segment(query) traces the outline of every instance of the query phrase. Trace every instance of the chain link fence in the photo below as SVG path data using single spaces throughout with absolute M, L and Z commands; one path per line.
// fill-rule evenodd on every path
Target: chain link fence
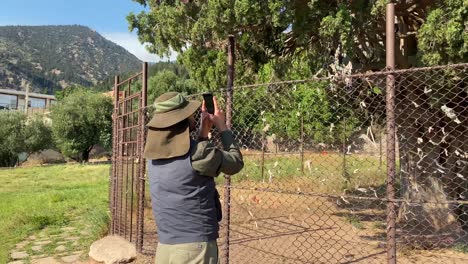
M 412 258 L 438 263 L 443 259 L 464 262 L 468 257 L 458 252 L 467 250 L 467 175 L 467 113 L 468 109 L 467 86 L 467 64 L 437 67 L 353 75 L 336 78 L 320 78 L 235 87 L 233 91 L 232 120 L 233 130 L 244 155 L 245 169 L 233 177 L 227 187 L 221 178 L 218 185 L 221 193 L 230 188 L 230 208 L 229 239 L 220 239 L 221 249 L 227 249 L 224 243 L 229 242 L 229 253 L 220 255 L 234 263 L 382 263 L 387 261 L 386 248 L 389 242 L 387 235 L 387 203 L 395 203 L 396 239 L 389 241 L 397 246 L 399 262 L 412 262 Z M 394 150 L 386 147 L 386 85 L 389 74 L 395 79 L 396 144 Z M 387 198 L 387 152 L 396 154 L 396 197 Z M 431 249 L 440 254 L 439 258 L 432 259 L 416 251 L 421 249 Z M 216 94 L 225 108 L 227 90 L 221 90 Z M 220 143 L 214 130 L 211 140 Z
M 435 67 L 350 75 L 346 76 L 277 82 L 234 87 L 232 91 L 232 129 L 244 156 L 245 168 L 228 181 L 221 175 L 216 181 L 224 207 L 224 219 L 221 225 L 219 244 L 222 263 L 387 263 L 387 246 L 396 247 L 398 263 L 466 263 L 468 259 L 468 180 L 468 63 Z M 395 98 L 396 145 L 391 148 L 387 147 L 386 85 L 389 75 L 394 81 Z M 145 204 L 143 253 L 154 254 L 157 241 L 156 226 L 151 214 L 151 205 L 147 194 Z M 387 156 L 395 154 L 396 160 L 395 196 L 387 196 L 388 183 Z M 223 108 L 227 107 L 227 89 L 214 92 Z M 210 136 L 214 143 L 221 144 L 215 129 Z M 395 238 L 387 236 L 388 229 L 395 229 Z M 203 100 L 201 95 L 190 95 L 191 99 Z M 395 226 L 389 220 L 395 218 Z

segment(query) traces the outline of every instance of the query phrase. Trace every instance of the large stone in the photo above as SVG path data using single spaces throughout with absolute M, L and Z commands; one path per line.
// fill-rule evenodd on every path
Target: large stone
M 267 141 L 266 144 L 266 148 L 265 150 L 272 153 L 277 153 L 278 151 L 278 146 L 276 142 L 276 135 L 274 134 L 266 137 Z
M 37 241 L 33 243 L 36 245 L 46 245 L 52 243 L 52 241 L 47 240 L 45 241 Z
M 130 263 L 136 258 L 137 254 L 135 246 L 127 241 L 123 238 L 118 236 L 108 236 L 104 238 L 93 243 L 90 248 L 89 256 L 93 259 L 99 262 L 103 262 L 106 264 Z
M 73 231 L 77 229 L 74 227 L 64 227 L 62 228 L 61 229 L 61 230 L 66 231 Z
M 31 263 L 32 264 L 61 264 L 60 262 L 56 260 L 52 257 L 46 257 L 48 258 L 33 259 Z
M 18 249 L 22 249 L 28 244 L 30 243 L 28 241 L 24 241 L 22 242 L 21 242 L 17 244 L 16 243 L 16 248 Z
M 60 246 L 56 247 L 55 251 L 58 252 L 62 252 L 67 250 L 66 246 L 62 245 L 58 245 Z
M 20 260 L 18 261 L 9 262 L 8 264 L 24 264 L 24 262 Z
M 29 255 L 25 252 L 12 252 L 11 255 L 11 259 L 16 260 L 24 259 L 28 257 Z
M 42 251 L 42 245 L 35 245 L 37 246 L 32 246 L 31 249 L 36 252 Z

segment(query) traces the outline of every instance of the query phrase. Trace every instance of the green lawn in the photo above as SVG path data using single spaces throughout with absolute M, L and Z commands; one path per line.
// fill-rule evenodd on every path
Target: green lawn
M 109 165 L 58 165 L 54 166 L 0 170 L 0 263 L 7 263 L 9 256 L 9 252 L 16 244 L 31 235 L 45 234 L 52 236 L 60 233 L 61 228 L 71 226 L 76 228 L 75 235 L 81 238 L 72 250 L 84 250 L 96 239 L 106 233 L 109 220 L 108 203 L 108 189 Z M 45 248 L 46 254 L 53 252 L 53 244 Z M 79 234 L 85 230 L 87 235 Z

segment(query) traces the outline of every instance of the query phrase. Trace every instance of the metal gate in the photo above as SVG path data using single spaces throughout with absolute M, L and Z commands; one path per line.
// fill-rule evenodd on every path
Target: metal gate
M 143 63 L 142 71 L 121 82 L 118 75 L 115 78 L 115 83 L 113 93 L 114 107 L 113 116 L 113 146 L 112 165 L 110 181 L 110 205 L 111 217 L 110 234 L 119 235 L 136 244 L 138 251 L 141 251 L 143 242 L 144 198 L 145 194 L 145 163 L 143 155 L 145 136 L 145 122 L 147 99 L 147 63 Z

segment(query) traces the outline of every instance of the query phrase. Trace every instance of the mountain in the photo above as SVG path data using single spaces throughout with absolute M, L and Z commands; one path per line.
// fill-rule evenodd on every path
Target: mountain
M 76 25 L 70 26 L 0 26 L 0 88 L 22 90 L 29 84 L 32 91 L 52 94 L 70 85 L 76 85 L 91 86 L 114 75 L 138 71 L 141 66 L 141 61 L 122 47 L 106 39 L 95 31 L 87 27 Z

